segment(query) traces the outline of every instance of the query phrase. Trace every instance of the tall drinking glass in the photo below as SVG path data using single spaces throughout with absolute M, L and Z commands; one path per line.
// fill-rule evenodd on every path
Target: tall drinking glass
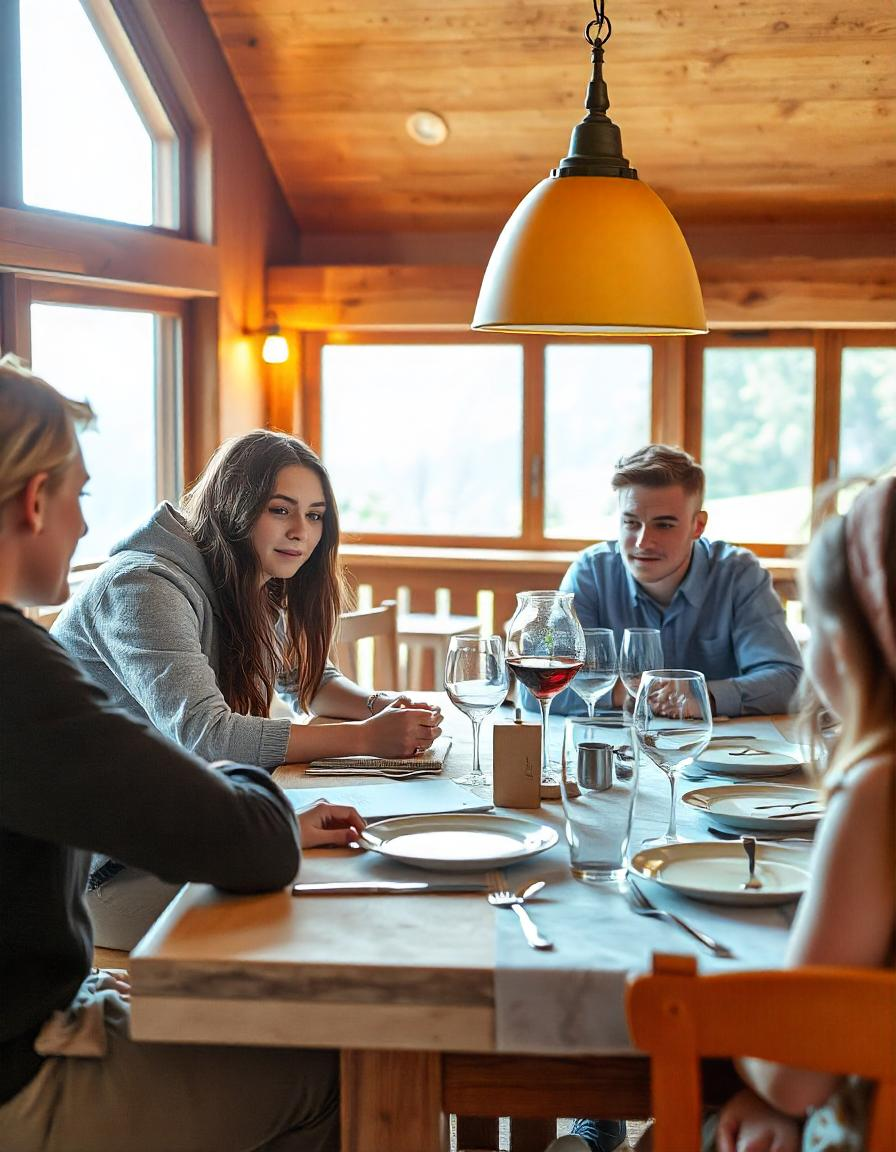
M 584 629 L 585 645 L 585 660 L 581 671 L 577 673 L 569 686 L 586 704 L 589 719 L 593 719 L 597 699 L 612 688 L 617 678 L 617 659 L 614 633 L 611 629 L 603 628 Z
M 458 779 L 458 783 L 474 786 L 487 785 L 491 781 L 481 770 L 479 752 L 479 734 L 482 720 L 505 700 L 508 689 L 508 676 L 504 658 L 502 637 L 495 635 L 484 637 L 472 634 L 452 637 L 449 644 L 444 676 L 446 692 L 453 705 L 469 717 L 473 728 L 473 767 L 471 773 Z
M 542 786 L 554 789 L 559 797 L 560 778 L 552 766 L 549 744 L 549 712 L 552 698 L 568 685 L 582 668 L 585 660 L 585 640 L 583 631 L 573 606 L 573 594 L 551 590 L 517 593 L 517 610 L 509 625 L 507 648 L 507 665 L 517 678 L 538 700 L 542 714 Z
M 674 843 L 679 839 L 676 830 L 676 786 L 678 772 L 697 758 L 708 745 L 712 732 L 712 718 L 708 691 L 703 674 L 697 671 L 677 669 L 660 669 L 643 673 L 634 708 L 633 729 L 640 751 L 668 777 L 671 789 L 671 806 L 669 824 L 665 835 L 644 841 L 646 846 Z

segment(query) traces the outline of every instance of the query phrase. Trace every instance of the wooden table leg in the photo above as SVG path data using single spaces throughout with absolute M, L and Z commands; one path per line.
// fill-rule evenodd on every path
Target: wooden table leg
M 457 1140 L 458 1152 L 481 1152 L 486 1149 L 490 1152 L 496 1152 L 499 1148 L 499 1118 L 481 1117 L 457 1116 Z
M 442 1110 L 442 1075 L 440 1054 L 407 1051 L 343 1050 L 341 1056 L 341 1152 L 446 1152 L 449 1146 L 447 1117 Z
M 542 1152 L 546 1147 L 557 1135 L 557 1126 L 556 1119 L 536 1118 L 518 1118 L 511 1118 L 510 1125 L 510 1146 L 511 1152 Z

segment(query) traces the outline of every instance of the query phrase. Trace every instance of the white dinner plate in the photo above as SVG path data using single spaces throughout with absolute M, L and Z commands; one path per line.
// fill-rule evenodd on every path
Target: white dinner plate
M 781 834 L 789 830 L 800 831 L 813 830 L 821 818 L 821 809 L 825 806 L 820 792 L 812 788 L 772 784 L 768 785 L 743 783 L 694 789 L 683 796 L 683 802 L 717 822 L 739 830 Z
M 558 833 L 550 827 L 528 819 L 490 814 L 450 814 L 398 817 L 369 824 L 358 838 L 363 847 L 412 866 L 443 871 L 479 871 L 491 868 L 501 868 L 543 852 L 558 843 Z
M 754 906 L 782 904 L 799 899 L 809 882 L 808 855 L 803 849 L 760 843 L 756 850 L 756 873 L 764 888 L 757 890 L 745 890 L 740 887 L 748 879 L 748 862 L 742 843 L 694 843 L 673 844 L 640 850 L 630 861 L 629 868 L 635 875 L 655 882 L 691 898 L 717 904 Z
M 737 737 L 732 737 L 723 744 L 710 745 L 698 758 L 697 765 L 718 774 L 758 777 L 781 776 L 802 767 L 806 762 L 804 754 L 798 746 L 762 740 L 750 740 L 738 742 Z

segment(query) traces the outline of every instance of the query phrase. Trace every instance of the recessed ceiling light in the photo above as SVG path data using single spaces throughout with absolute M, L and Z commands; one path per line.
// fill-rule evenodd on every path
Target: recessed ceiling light
M 443 117 L 437 113 L 426 110 L 417 110 L 406 119 L 406 130 L 411 139 L 422 145 L 429 146 L 436 146 L 441 144 L 447 139 L 449 132 L 447 123 Z

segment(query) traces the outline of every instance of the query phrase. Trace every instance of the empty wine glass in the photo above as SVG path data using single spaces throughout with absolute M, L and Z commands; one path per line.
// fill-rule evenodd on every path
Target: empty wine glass
M 542 713 L 542 785 L 556 788 L 559 796 L 560 778 L 553 769 L 549 749 L 549 711 L 552 698 L 568 685 L 583 666 L 585 658 L 585 640 L 582 628 L 573 606 L 573 593 L 546 590 L 517 593 L 517 610 L 509 625 L 507 647 L 507 665 L 521 683 L 538 699 Z
M 634 700 L 638 692 L 643 672 L 662 667 L 663 657 L 660 633 L 657 628 L 625 628 L 619 655 L 619 676 L 630 698 Z
M 658 669 L 643 673 L 634 706 L 633 728 L 639 749 L 668 776 L 671 788 L 671 804 L 669 824 L 665 835 L 643 841 L 645 846 L 669 844 L 678 841 L 676 829 L 676 784 L 679 770 L 693 762 L 708 745 L 712 732 L 712 717 L 708 691 L 703 674 L 694 670 Z
M 479 735 L 482 720 L 505 700 L 508 689 L 508 676 L 505 663 L 502 637 L 495 635 L 484 637 L 470 634 L 451 637 L 444 674 L 446 694 L 454 706 L 469 717 L 473 728 L 473 767 L 471 773 L 457 779 L 458 783 L 474 786 L 486 785 L 491 782 L 481 770 L 479 752 Z
M 593 719 L 596 700 L 614 686 L 617 678 L 617 661 L 615 639 L 612 629 L 604 628 L 584 629 L 585 645 L 585 660 L 582 668 L 576 675 L 569 686 L 586 704 L 589 719 Z

